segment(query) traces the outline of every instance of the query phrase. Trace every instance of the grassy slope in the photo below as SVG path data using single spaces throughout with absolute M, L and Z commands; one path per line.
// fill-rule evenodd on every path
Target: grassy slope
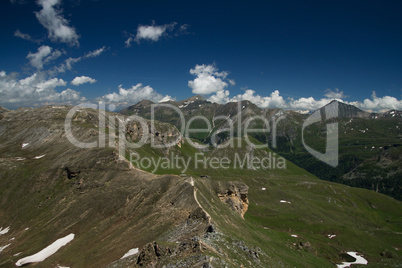
M 401 248 L 400 236 L 402 219 L 401 204 L 392 198 L 363 189 L 359 189 L 320 180 L 304 170 L 287 161 L 285 169 L 258 170 L 238 169 L 189 169 L 186 173 L 195 177 L 200 202 L 211 215 L 217 226 L 225 235 L 217 244 L 222 248 L 230 248 L 225 254 L 233 254 L 237 251 L 232 241 L 241 240 L 252 246 L 259 247 L 268 255 L 262 255 L 261 262 L 270 265 L 332 267 L 334 263 L 341 263 L 340 252 L 355 251 L 365 254 L 371 265 L 395 265 L 401 262 L 401 254 L 395 248 Z M 212 185 L 220 181 L 242 181 L 250 187 L 249 192 L 250 205 L 244 219 L 227 208 L 217 197 Z M 242 148 L 218 150 L 211 149 L 203 154 L 207 157 L 232 155 L 237 152 L 242 156 L 250 152 L 243 139 Z M 188 157 L 198 151 L 185 143 L 180 147 L 169 150 Z M 242 260 L 232 255 L 233 266 L 246 265 L 250 260 Z M 299 251 L 296 246 L 301 242 L 309 242 L 313 248 Z M 273 152 L 268 149 L 252 151 L 255 156 L 265 156 Z M 383 252 L 391 252 L 393 259 L 385 259 L 379 254 Z M 168 172 L 180 174 L 180 170 L 169 170 Z M 147 155 L 147 149 L 143 148 L 142 155 Z M 207 175 L 211 178 L 201 178 L 200 175 Z M 331 234 L 337 236 L 331 239 L 327 237 Z M 292 203 L 280 203 L 281 199 Z M 296 234 L 299 238 L 293 238 L 290 234 Z M 156 152 L 148 151 L 150 157 Z M 162 173 L 167 171 L 159 170 L 156 173 Z

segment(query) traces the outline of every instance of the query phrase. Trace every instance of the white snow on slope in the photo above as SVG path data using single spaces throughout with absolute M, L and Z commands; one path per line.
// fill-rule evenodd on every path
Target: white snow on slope
M 0 253 L 6 248 L 12 244 L 7 244 L 9 245 L 7 245 L 1 247 L 0 245 Z
M 65 237 L 61 238 L 57 240 L 47 247 L 35 254 L 21 259 L 17 261 L 15 265 L 17 266 L 21 266 L 30 263 L 34 263 L 41 262 L 55 253 L 62 247 L 74 239 L 75 234 L 70 234 Z
M 0 235 L 3 235 L 9 232 L 10 228 L 10 226 L 8 227 L 3 230 L 2 226 L 1 228 L 0 226 Z
M 291 202 L 284 200 L 280 200 L 280 203 L 286 203 L 291 204 Z
M 356 260 L 353 262 L 343 262 L 342 264 L 338 264 L 337 267 L 337 268 L 341 268 L 350 267 L 351 264 L 360 264 L 367 265 L 368 261 L 364 258 L 362 256 L 356 255 L 359 253 L 355 252 L 347 252 L 347 254 L 355 258 Z
M 23 143 L 22 145 L 22 149 L 23 148 L 29 145 L 29 143 Z
M 38 159 L 45 157 L 44 156 L 46 155 L 40 155 L 42 156 L 37 156 L 33 158 Z
M 132 248 L 134 249 L 130 249 L 123 257 L 120 258 L 123 259 L 136 254 L 140 251 L 139 250 L 138 248 Z

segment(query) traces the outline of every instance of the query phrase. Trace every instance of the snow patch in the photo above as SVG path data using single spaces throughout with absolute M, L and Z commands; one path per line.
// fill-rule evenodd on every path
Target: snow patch
M 265 191 L 267 189 L 265 188 L 261 188 L 261 190 Z
M 6 248 L 12 244 L 9 244 L 1 247 L 0 248 L 0 253 Z
M 29 145 L 29 143 L 22 143 L 22 148 L 23 148 Z
M 341 268 L 350 267 L 351 264 L 360 264 L 367 265 L 368 263 L 368 261 L 364 258 L 363 257 L 358 255 L 360 253 L 354 252 L 348 252 L 346 253 L 356 259 L 354 262 L 343 262 L 342 264 L 338 264 L 337 267 L 337 268 Z
M 334 238 L 335 237 L 337 236 L 335 235 L 333 235 L 329 234 L 328 237 L 330 239 Z
M 140 251 L 139 250 L 138 248 L 132 248 L 134 249 L 130 249 L 126 254 L 125 253 L 123 257 L 120 258 L 123 259 L 136 254 Z
M 4 229 L 1 227 L 0 228 L 0 235 L 3 235 L 9 232 L 10 228 L 10 226 Z
M 26 159 L 26 158 L 21 157 L 17 157 L 16 160 L 17 161 L 22 161 Z
M 34 263 L 41 262 L 55 253 L 62 247 L 74 239 L 75 234 L 70 234 L 65 237 L 61 238 L 57 240 L 47 247 L 35 254 L 21 259 L 16 262 L 15 265 L 17 266 L 21 266 L 30 263 Z
M 46 154 L 43 155 L 34 157 L 35 159 L 39 159 L 44 157 L 45 155 Z
M 291 202 L 284 200 L 280 200 L 280 203 L 286 203 L 291 204 Z
M 299 236 L 292 234 L 291 237 L 293 237 L 297 238 Z

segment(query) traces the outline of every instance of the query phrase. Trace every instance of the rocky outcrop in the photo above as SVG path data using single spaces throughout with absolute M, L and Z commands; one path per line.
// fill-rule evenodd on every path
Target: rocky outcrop
M 220 184 L 217 189 L 217 194 L 220 200 L 230 206 L 232 210 L 238 213 L 243 217 L 247 211 L 249 206 L 248 193 L 248 189 L 249 187 L 245 184 L 241 182 L 229 182 L 224 184 Z
M 198 268 L 200 264 L 209 264 L 205 260 L 205 256 L 201 255 L 205 251 L 211 248 L 196 237 L 189 239 L 185 240 L 178 244 L 174 245 L 163 246 L 157 242 L 149 243 L 143 247 L 138 256 L 136 264 L 132 267 L 157 267 L 161 266 L 166 263 L 172 264 L 179 259 L 183 259 L 180 261 L 181 267 L 194 267 L 196 263 Z
M 151 142 L 151 139 L 157 145 L 170 144 L 172 143 L 181 144 L 182 137 L 180 133 L 177 128 L 169 125 L 168 124 L 155 121 L 152 124 L 150 121 L 146 120 L 147 123 L 148 133 L 145 133 L 141 124 L 137 122 L 131 121 L 125 125 L 126 129 L 125 128 L 126 139 L 131 142 L 137 142 L 142 139 L 144 135 L 147 135 L 147 143 Z

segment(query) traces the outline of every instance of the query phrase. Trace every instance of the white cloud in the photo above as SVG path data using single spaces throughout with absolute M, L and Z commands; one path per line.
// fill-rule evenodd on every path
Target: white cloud
M 340 98 L 337 97 L 345 96 L 342 91 L 337 90 L 337 92 L 328 92 L 325 94 L 326 98 L 316 99 L 312 97 L 302 97 L 298 99 L 289 98 L 286 100 L 281 96 L 278 90 L 271 92 L 269 96 L 260 96 L 253 90 L 247 89 L 244 94 L 240 94 L 231 98 L 229 90 L 221 90 L 210 96 L 208 100 L 212 102 L 223 104 L 230 102 L 235 102 L 244 100 L 248 100 L 255 104 L 261 108 L 280 108 L 305 111 L 314 111 L 328 104 L 334 99 L 347 104 L 353 105 L 363 110 L 371 112 L 383 112 L 391 109 L 402 110 L 402 101 L 390 96 L 378 97 L 374 91 L 370 99 L 366 99 L 362 102 L 357 101 L 351 102 L 344 101 Z
M 330 89 L 327 89 L 325 95 L 327 98 L 338 99 L 342 99 L 348 97 L 344 95 L 343 91 L 341 91 L 337 88 L 336 87 L 334 91 Z
M 166 96 L 162 98 L 162 99 L 157 102 L 160 103 L 171 101 L 174 101 L 175 99 L 168 95 L 166 95 Z
M 88 52 L 83 56 L 75 58 L 70 57 L 64 61 L 65 62 L 56 67 L 50 72 L 54 73 L 62 73 L 72 69 L 72 67 L 74 64 L 79 62 L 84 59 L 92 58 L 100 56 L 106 49 L 105 46 L 104 47 L 97 49 L 93 51 Z
M 46 101 L 47 104 L 52 103 L 58 103 L 69 104 L 86 101 L 86 99 L 80 96 L 80 92 L 78 92 L 69 88 L 59 93 L 55 93 L 51 95 L 41 98 L 40 101 Z
M 39 40 L 32 38 L 29 34 L 23 33 L 18 29 L 14 32 L 14 36 L 26 40 L 40 44 L 41 40 Z
M 73 103 L 84 100 L 86 98 L 81 97 L 79 92 L 67 89 L 59 93 L 56 90 L 57 87 L 65 86 L 68 84 L 62 79 L 55 78 L 47 79 L 44 73 L 35 73 L 32 75 L 21 79 L 17 79 L 17 73 L 6 74 L 3 70 L 0 74 L 0 105 L 5 106 L 12 106 L 16 107 L 21 106 L 30 106 L 38 104 L 38 105 L 51 102 Z
M 263 108 L 286 108 L 287 106 L 286 102 L 280 94 L 278 90 L 276 90 L 269 95 L 271 96 L 267 96 L 263 97 L 257 94 L 258 95 L 256 95 L 254 90 L 248 89 L 247 89 L 244 94 L 240 94 L 232 98 L 230 101 L 235 102 L 244 100 L 248 100 L 260 107 Z
M 390 96 L 378 97 L 377 96 L 375 91 L 373 91 L 371 98 L 372 99 L 366 99 L 362 102 L 364 103 L 358 102 L 351 103 L 351 104 L 356 106 L 361 109 L 371 111 L 377 111 L 394 109 L 398 110 L 402 110 L 402 101 Z
M 96 82 L 96 80 L 87 76 L 81 76 L 79 77 L 75 77 L 71 82 L 72 85 L 78 86 L 85 83 L 89 83 L 92 84 Z
M 137 84 L 128 89 L 124 89 L 121 84 L 118 88 L 118 92 L 114 92 L 103 96 L 96 99 L 98 101 L 102 101 L 106 103 L 112 103 L 118 106 L 126 106 L 134 104 L 140 101 L 145 99 L 157 102 L 164 100 L 172 99 L 169 95 L 164 96 L 156 92 L 152 87 L 148 86 L 144 86 L 140 83 Z
M 37 52 L 35 53 L 29 52 L 29 53 L 26 58 L 29 59 L 31 65 L 39 70 L 43 69 L 43 65 L 48 63 L 56 59 L 62 55 L 62 53 L 58 50 L 53 50 L 51 47 L 43 45 L 39 47 Z
M 222 104 L 227 103 L 230 101 L 229 98 L 230 92 L 227 90 L 221 90 L 215 93 L 215 94 L 210 96 L 207 100 L 211 102 L 216 103 Z
M 61 0 L 38 0 L 37 4 L 43 8 L 39 12 L 35 12 L 35 14 L 40 23 L 48 30 L 48 36 L 52 42 L 59 42 L 66 43 L 70 45 L 79 45 L 78 38 L 79 40 L 79 36 L 76 32 L 75 28 L 68 25 L 69 23 L 61 14 L 61 9 L 59 9 L 60 3 L 61 5 Z
M 153 22 L 152 25 L 139 25 L 137 29 L 137 34 L 128 34 L 129 38 L 125 42 L 126 46 L 129 47 L 131 46 L 132 42 L 137 42 L 138 44 L 143 40 L 147 40 L 153 42 L 159 41 L 162 36 L 169 36 L 168 32 L 173 32 L 173 36 L 178 36 L 184 34 L 188 34 L 187 30 L 190 26 L 187 24 L 183 24 L 177 28 L 177 23 L 173 22 L 169 24 L 161 25 L 155 25 L 155 22 Z
M 323 98 L 319 100 L 316 100 L 312 97 L 305 98 L 303 97 L 301 98 L 296 100 L 292 99 L 290 101 L 288 104 L 289 108 L 293 109 L 297 109 L 307 111 L 311 111 L 316 110 L 326 105 L 332 101 L 334 99 L 329 99 Z
M 106 48 L 104 45 L 103 47 L 89 52 L 84 55 L 84 58 L 88 58 L 97 57 L 101 55 L 106 49 Z
M 188 85 L 192 90 L 193 94 L 210 94 L 223 91 L 228 85 L 228 83 L 224 81 L 229 73 L 224 71 L 219 73 L 215 65 L 208 65 L 202 64 L 204 65 L 197 65 L 189 72 L 197 77 L 193 80 L 188 81 Z M 234 80 L 227 80 L 231 84 L 235 84 Z

